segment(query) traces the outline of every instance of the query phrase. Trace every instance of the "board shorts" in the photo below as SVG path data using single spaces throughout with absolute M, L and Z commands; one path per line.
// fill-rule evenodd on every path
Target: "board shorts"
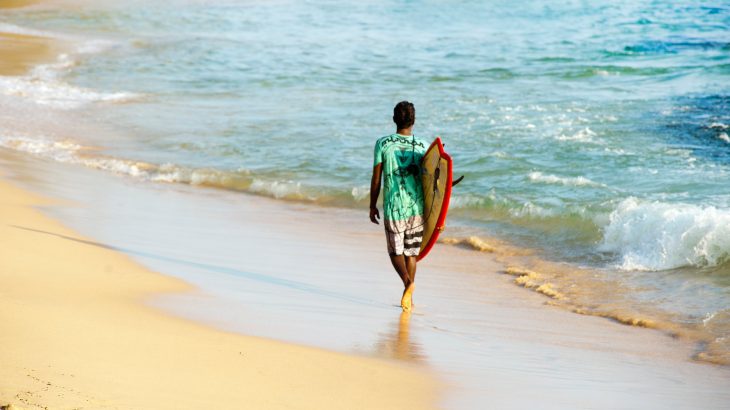
M 417 215 L 405 220 L 394 221 L 384 220 L 384 225 L 389 255 L 419 256 L 423 235 L 424 222 L 421 215 Z

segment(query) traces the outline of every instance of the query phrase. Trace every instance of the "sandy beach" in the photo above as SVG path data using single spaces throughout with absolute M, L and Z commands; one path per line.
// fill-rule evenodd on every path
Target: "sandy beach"
M 189 292 L 192 287 L 184 282 L 149 271 L 108 246 L 83 237 L 41 214 L 35 207 L 57 205 L 56 201 L 31 194 L 0 180 L 0 363 L 0 405 L 15 409 L 118 408 L 154 409 L 213 408 L 434 408 L 439 389 L 435 378 L 414 367 L 388 363 L 382 360 L 357 357 L 220 331 L 162 313 L 143 304 L 153 295 Z M 20 75 L 38 63 L 53 61 L 58 50 L 56 41 L 47 38 L 0 32 L 0 75 Z M 2 2 L 2 7 L 21 6 L 29 2 Z
M 80 236 L 32 208 L 53 203 L 1 182 L 0 187 L 0 267 L 2 327 L 0 331 L 0 402 L 26 408 L 238 408 L 379 408 L 432 407 L 438 391 L 433 379 L 422 372 L 372 359 L 359 358 L 213 330 L 188 321 L 171 317 L 144 306 L 141 302 L 155 294 L 187 291 L 191 288 L 180 281 L 151 272 L 105 246 Z
M 63 49 L 59 41 L 46 37 L 4 32 L 0 31 L 0 74 L 8 76 L 13 76 L 22 75 L 38 64 L 51 62 L 55 59 L 57 54 Z M 4 0 L 0 2 L 0 9 L 9 9 L 31 5 L 37 3 L 37 1 L 29 0 Z
M 11 8 L 22 7 L 34 4 L 38 2 L 37 0 L 2 0 L 4 1 L 0 1 L 0 8 Z
M 440 245 L 419 269 L 414 314 L 401 316 L 397 283 L 382 253 L 383 241 L 380 231 L 351 211 L 319 208 L 212 190 L 206 198 L 197 197 L 193 188 L 174 186 L 140 186 L 122 177 L 4 152 L 0 166 L 11 180 L 34 191 L 51 193 L 60 200 L 53 206 L 43 206 L 42 211 L 68 222 L 75 229 L 97 235 L 89 241 L 125 253 L 144 266 L 184 280 L 194 288 L 155 274 L 154 278 L 186 292 L 142 293 L 129 307 L 168 324 L 134 330 L 135 338 L 157 338 L 157 330 L 180 323 L 224 339 L 237 337 L 205 329 L 192 323 L 203 323 L 225 331 L 287 341 L 361 357 L 335 356 L 347 360 L 379 359 L 424 369 L 442 383 L 441 395 L 416 393 L 426 406 L 431 397 L 440 408 L 478 409 L 489 403 L 501 408 L 522 409 L 540 403 L 545 408 L 724 408 L 729 399 L 730 372 L 726 368 L 691 360 L 697 346 L 688 340 L 672 338 L 661 332 L 622 324 L 602 318 L 584 316 L 553 306 L 545 295 L 524 290 L 493 256 L 458 247 Z M 36 246 L 40 240 L 95 251 L 127 260 L 111 251 L 57 236 L 78 237 L 55 224 L 56 229 L 29 227 L 35 230 L 6 227 L 14 237 L 24 237 Z M 110 314 L 109 337 L 117 332 L 117 309 Z M 56 352 L 35 361 L 39 369 L 46 360 L 55 363 Z M 261 346 L 286 348 L 279 342 L 260 340 Z M 161 367 L 150 368 L 136 362 L 151 378 Z M 193 337 L 175 332 L 174 345 Z M 294 246 L 297 237 L 308 235 L 306 246 Z M 107 386 L 88 385 L 89 392 L 104 392 Z M 67 367 L 88 366 L 83 356 Z M 169 314 L 165 315 L 139 304 L 141 300 Z M 109 276 L 102 261 L 99 270 L 105 278 Z M 42 346 L 28 345 L 28 355 Z M 33 380 L 16 372 L 14 379 Z M 194 322 L 170 318 L 170 313 Z M 92 341 L 88 333 L 77 337 Z M 85 304 L 77 306 L 83 317 Z
M 54 57 L 58 47 L 53 40 L 47 38 L 9 33 L 0 33 L 0 71 L 6 75 L 16 75 L 24 73 L 30 68 L 39 63 L 48 61 Z
M 440 242 L 418 268 L 413 313 L 400 312 L 400 284 L 388 261 L 382 227 L 370 224 L 365 210 L 343 205 L 342 196 L 323 202 L 311 201 L 286 168 L 285 152 L 273 158 L 283 179 L 268 186 L 238 166 L 243 153 L 232 149 L 234 170 L 228 173 L 199 162 L 219 141 L 202 135 L 201 129 L 218 123 L 197 123 L 174 111 L 153 111 L 166 100 L 131 87 L 134 81 L 98 90 L 82 78 L 65 78 L 65 72 L 23 77 L 39 64 L 53 63 L 68 46 L 64 41 L 83 38 L 80 30 L 61 39 L 0 31 L 0 85 L 8 84 L 0 98 L 0 405 L 18 409 L 49 408 L 183 409 L 187 408 L 316 409 L 487 409 L 726 409 L 730 403 L 730 368 L 702 359 L 707 342 L 626 316 L 581 312 L 560 300 L 561 294 L 548 284 L 539 283 L 518 256 L 528 250 L 467 236 Z M 87 58 L 98 50 L 133 54 L 155 43 L 151 36 L 127 43 L 111 36 L 84 44 L 64 62 L 91 72 Z M 119 126 L 116 113 L 149 119 L 152 139 L 141 128 Z M 162 55 L 189 43 L 169 36 L 157 49 Z M 279 114 L 280 110 L 262 107 L 231 118 Z M 172 94 L 170 105 L 185 111 L 196 104 Z M 227 85 L 210 93 L 236 102 Z M 197 168 L 176 166 L 176 154 L 189 159 Z M 86 18 L 106 22 L 106 11 L 94 10 Z M 159 144 L 158 151 L 139 151 L 137 143 Z M 34 1 L 5 1 L 0 7 L 21 7 Z M 116 68 L 115 56 L 106 61 L 102 73 Z M 57 9 L 60 21 L 73 20 L 72 13 Z M 218 68 L 225 55 L 205 55 Z M 220 107 L 202 102 L 197 107 L 212 113 Z M 244 132 L 232 125 L 221 138 Z M 192 135 L 191 141 L 176 141 L 177 134 Z M 266 123 L 255 130 L 264 133 L 275 127 Z M 538 182 L 553 179 L 533 171 Z M 358 198 L 358 186 L 344 196 Z M 342 164 L 334 177 L 351 169 Z M 563 272 L 559 260 L 550 267 Z

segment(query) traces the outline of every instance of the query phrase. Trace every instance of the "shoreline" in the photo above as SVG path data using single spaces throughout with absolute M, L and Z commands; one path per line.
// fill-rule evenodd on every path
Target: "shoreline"
M 16 408 L 34 407 L 153 408 L 247 407 L 262 408 L 402 408 L 413 405 L 420 408 L 432 408 L 440 389 L 433 378 L 416 369 L 375 359 L 361 358 L 263 339 L 224 332 L 166 314 L 143 303 L 152 295 L 191 291 L 192 287 L 181 280 L 151 272 L 106 245 L 81 237 L 32 208 L 53 205 L 53 201 L 29 193 L 9 184 L 0 173 L 0 283 L 1 328 L 0 335 L 0 406 Z M 61 48 L 59 41 L 50 38 L 12 33 L 0 33 L 0 75 L 15 76 L 27 73 L 33 66 L 53 60 Z M 22 7 L 36 2 L 31 1 L 5 1 L 0 8 Z
M 19 76 L 29 73 L 31 69 L 43 63 L 49 63 L 55 60 L 60 52 L 64 50 L 64 45 L 62 41 L 51 37 L 0 31 L 0 76 Z M 0 10 L 20 8 L 40 3 L 40 0 L 2 0 L 0 4 Z
M 695 352 L 691 357 L 707 362 L 723 365 L 730 363 L 728 352 L 713 339 L 714 335 L 703 332 L 699 325 L 681 325 L 682 320 L 671 317 L 671 313 L 632 301 L 633 305 L 612 299 L 606 295 L 620 294 L 625 295 L 629 292 L 616 281 L 609 283 L 594 279 L 595 270 L 585 269 L 555 261 L 525 256 L 533 250 L 520 249 L 497 238 L 486 236 L 450 236 L 450 232 L 441 238 L 442 242 L 474 249 L 478 252 L 495 253 L 504 263 L 504 271 L 514 275 L 516 284 L 552 298 L 551 303 L 578 314 L 602 317 L 628 325 L 655 329 L 669 335 L 691 339 L 696 343 L 707 347 L 706 351 Z M 10 137 L 0 144 L 16 149 L 27 145 L 30 153 L 41 156 L 38 145 L 44 145 L 52 157 L 62 150 L 64 161 L 82 163 L 89 167 L 99 167 L 111 172 L 125 172 L 131 175 L 149 173 L 151 178 L 164 180 L 178 173 L 183 175 L 196 173 L 196 169 L 139 161 L 129 158 L 119 158 L 104 156 L 95 157 L 93 152 L 101 148 L 97 146 L 76 145 L 76 140 L 58 141 L 46 138 L 36 142 L 31 138 L 25 139 L 21 136 L 17 138 Z M 13 58 L 5 59 L 5 66 L 0 62 L 0 74 L 15 75 L 41 62 L 51 61 L 52 53 L 61 49 L 61 41 L 54 38 L 0 33 L 0 57 L 3 56 L 3 37 L 8 44 L 6 53 Z M 43 133 L 54 135 L 56 127 L 53 123 Z M 255 178 L 251 177 L 245 180 L 235 182 L 250 185 Z M 14 114 L 4 114 L 10 118 Z
M 9 185 L 3 178 L 0 183 L 1 246 L 2 313 L 0 388 L 0 403 L 20 406 L 77 407 L 189 408 L 202 406 L 224 408 L 235 403 L 256 408 L 324 408 L 339 407 L 376 408 L 431 407 L 438 387 L 423 372 L 375 359 L 360 358 L 215 330 L 161 313 L 141 303 L 152 295 L 190 291 L 190 286 L 176 279 L 150 272 L 104 245 L 77 235 L 31 208 L 52 203 Z
M 721 408 L 730 398 L 722 389 L 730 385 L 728 368 L 691 360 L 698 348 L 686 339 L 673 339 L 663 332 L 575 314 L 564 306 L 558 308 L 560 294 L 529 264 L 512 269 L 499 252 L 473 252 L 468 238 L 452 239 L 457 246 L 442 247 L 420 266 L 415 313 L 405 318 L 393 308 L 399 288 L 384 253 L 382 235 L 353 209 L 319 208 L 310 205 L 215 190 L 200 195 L 200 187 L 147 183 L 70 164 L 49 163 L 46 159 L 0 149 L 0 170 L 13 173 L 9 189 L 0 172 L 0 254 L 22 243 L 37 272 L 28 279 L 5 274 L 7 265 L 0 265 L 0 280 L 14 284 L 0 311 L 14 313 L 0 341 L 7 354 L 0 353 L 0 363 L 11 363 L 12 372 L 0 370 L 0 405 L 7 404 L 6 391 L 16 389 L 21 406 L 39 403 L 52 406 L 71 406 L 157 408 L 217 406 L 204 398 L 215 396 L 220 408 L 240 399 L 235 390 L 248 383 L 243 399 L 251 407 L 353 407 L 352 401 L 364 407 L 384 407 L 364 400 L 369 389 L 391 389 L 408 378 L 422 405 L 395 388 L 394 397 L 383 397 L 384 406 L 422 408 L 445 402 L 447 408 L 477 408 L 488 401 L 505 408 L 526 408 L 542 402 L 547 407 L 631 407 L 648 399 L 649 407 Z M 51 59 L 61 40 L 11 34 L 9 52 L 26 48 L 28 53 L 17 53 L 5 74 L 19 72 Z M 82 262 L 39 267 L 38 246 L 61 261 L 75 252 L 94 253 L 96 275 L 75 272 Z M 41 223 L 37 225 L 6 223 L 6 205 Z M 45 280 L 47 272 L 68 271 L 82 286 Z M 336 402 L 326 402 L 331 385 L 341 386 L 350 381 Z M 73 136 L 81 130 L 49 122 L 49 128 Z M 235 349 L 245 345 L 252 353 L 239 361 Z M 99 344 L 118 348 L 116 356 L 94 348 Z M 287 374 L 288 360 L 305 374 Z M 103 366 L 120 368 L 119 376 L 103 373 Z M 428 375 L 447 380 L 446 391 Z M 202 377 L 211 384 L 192 391 Z M 369 378 L 359 386 L 352 380 L 365 374 Z M 27 268 L 25 261 L 14 261 L 18 270 Z M 19 353 L 26 362 L 8 362 Z M 90 322 L 99 333 L 87 334 Z M 219 378 L 208 380 L 208 368 Z M 99 288 L 110 301 L 95 295 Z M 226 395 L 219 394 L 218 386 L 226 386 Z M 305 389 L 311 397 L 300 402 Z M 63 300 L 78 293 L 78 300 Z M 56 206 L 60 200 L 73 206 Z M 151 351 L 161 357 L 143 356 Z
M 60 41 L 47 37 L 6 32 L 0 32 L 0 75 L 9 76 L 19 76 L 27 73 L 34 67 L 40 64 L 53 61 L 62 48 Z
M 592 270 L 569 265 L 541 258 L 534 250 L 520 247 L 497 238 L 470 236 L 450 236 L 450 231 L 439 239 L 439 244 L 461 249 L 499 261 L 500 265 L 497 271 L 511 277 L 514 285 L 549 298 L 544 304 L 555 306 L 577 315 L 598 317 L 624 325 L 656 331 L 667 337 L 681 339 L 698 347 L 687 355 L 687 359 L 715 365 L 727 366 L 729 362 L 726 352 L 716 347 L 712 335 L 687 325 L 682 326 L 668 318 L 666 313 L 646 306 L 641 310 L 617 302 L 619 295 L 626 295 L 629 291 L 620 287 L 617 283 L 604 283 L 596 279 Z M 354 212 L 353 208 L 347 208 L 310 203 L 306 201 L 272 199 L 267 196 L 245 191 L 227 190 L 209 186 L 174 182 L 163 183 L 148 181 L 134 177 L 135 169 L 146 171 L 161 167 L 150 163 L 114 158 L 115 165 L 122 163 L 129 166 L 132 172 L 117 172 L 108 168 L 99 169 L 110 176 L 126 178 L 136 183 L 173 186 L 178 189 L 206 190 L 213 195 L 235 195 L 253 196 L 280 203 L 284 206 L 297 206 L 322 208 L 322 212 Z M 86 161 L 93 163 L 94 156 L 84 153 L 98 148 L 84 147 L 78 148 L 70 141 L 67 145 L 73 146 L 72 155 L 59 162 L 67 165 L 91 168 Z M 29 154 L 42 160 L 54 158 L 23 149 L 21 139 L 19 148 L 13 147 L 12 142 L 5 146 L 23 155 Z M 94 168 L 87 172 L 98 172 Z M 613 300 L 606 295 L 614 295 Z
M 588 402 L 595 408 L 627 407 L 641 399 L 657 409 L 670 404 L 677 408 L 722 408 L 729 399 L 730 372 L 724 367 L 690 361 L 694 345 L 655 331 L 619 324 L 602 318 L 582 316 L 551 305 L 544 295 L 518 288 L 495 257 L 456 247 L 438 247 L 419 268 L 415 312 L 404 322 L 397 304 L 400 290 L 385 256 L 382 232 L 352 210 L 325 209 L 253 196 L 212 190 L 201 196 L 199 188 L 159 184 L 140 184 L 123 177 L 17 155 L 0 156 L 0 167 L 11 171 L 10 179 L 28 189 L 79 205 L 48 208 L 44 212 L 101 243 L 115 247 L 149 269 L 184 280 L 196 288 L 196 292 L 155 296 L 145 302 L 153 308 L 224 331 L 261 337 L 359 356 L 401 361 L 411 365 L 425 366 L 448 386 L 440 403 L 447 408 L 479 408 L 479 403 L 496 402 L 504 408 L 525 408 L 550 401 L 548 408 L 565 408 Z M 307 234 L 306 244 L 297 240 Z
M 35 4 L 39 2 L 39 0 L 2 0 L 0 3 L 0 9 L 6 8 L 4 9 L 18 8 L 27 6 Z

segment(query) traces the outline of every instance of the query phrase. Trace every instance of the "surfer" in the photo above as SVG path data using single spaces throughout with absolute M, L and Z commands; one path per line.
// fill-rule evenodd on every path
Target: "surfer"
M 424 202 L 423 189 L 420 177 L 421 169 L 420 164 L 428 145 L 412 133 L 415 120 L 415 109 L 413 104 L 407 101 L 401 101 L 394 107 L 393 120 L 396 125 L 396 133 L 385 136 L 376 141 L 374 153 L 374 163 L 370 194 L 370 220 L 377 225 L 380 218 L 377 202 L 380 193 L 381 179 L 384 181 L 383 192 L 384 225 L 388 251 L 392 265 L 403 282 L 404 289 L 400 305 L 404 311 L 411 311 L 417 262 L 423 235 L 423 218 Z

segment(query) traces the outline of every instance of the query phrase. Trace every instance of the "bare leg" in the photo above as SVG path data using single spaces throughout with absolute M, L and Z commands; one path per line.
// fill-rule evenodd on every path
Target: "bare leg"
M 413 287 L 413 284 L 411 280 L 407 265 L 407 258 L 403 255 L 390 255 L 391 262 L 394 268 L 403 282 L 404 286 L 404 290 L 401 302 L 401 306 L 404 311 L 410 311 L 411 307 L 411 295 Z
M 404 294 L 404 298 L 407 296 L 409 308 L 412 308 L 413 304 L 412 295 L 415 288 L 415 279 L 417 263 L 417 257 L 413 256 L 405 256 L 406 267 L 408 272 L 408 276 L 410 281 L 410 285 L 406 287 Z
M 411 282 L 410 277 L 406 262 L 406 257 L 403 255 L 390 255 L 390 259 L 393 266 L 399 276 L 403 282 L 405 289 Z
M 406 266 L 408 273 L 409 278 L 411 283 L 415 282 L 416 269 L 417 265 L 417 257 L 413 256 L 406 256 L 405 258 Z

